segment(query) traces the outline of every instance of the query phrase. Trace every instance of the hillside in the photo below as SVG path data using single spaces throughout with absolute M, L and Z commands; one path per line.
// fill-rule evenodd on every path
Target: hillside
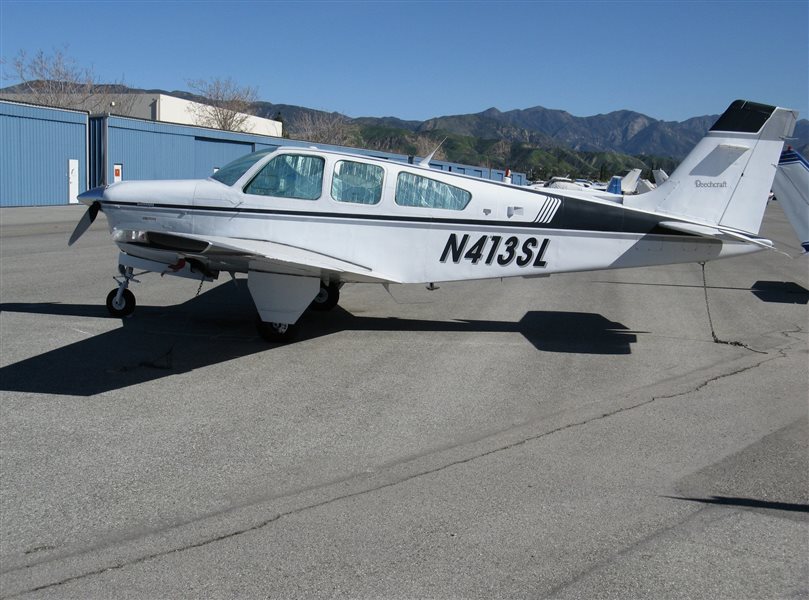
M 555 175 L 604 179 L 628 169 L 640 167 L 648 178 L 652 168 L 661 168 L 670 172 L 708 130 L 719 115 L 696 116 L 682 122 L 662 121 L 633 111 L 623 110 L 580 118 L 562 110 L 548 109 L 540 106 L 503 112 L 493 107 L 478 113 L 435 117 L 424 121 L 404 120 L 392 116 L 351 118 L 341 115 L 294 105 L 261 102 L 253 103 L 253 113 L 261 117 L 283 120 L 286 135 L 295 138 L 422 156 L 427 154 L 446 138 L 437 156 L 451 161 L 525 172 L 531 178 L 545 178 Z M 116 86 L 97 86 L 106 93 L 160 93 L 200 102 L 206 99 L 188 92 L 136 89 Z M 797 124 L 791 145 L 805 156 L 809 153 L 809 120 L 801 119 Z M 12 98 L 19 85 L 0 90 L 1 95 Z
M 633 111 L 619 111 L 587 117 L 576 117 L 567 112 L 538 107 L 502 112 L 494 108 L 473 114 L 436 117 L 425 121 L 407 121 L 392 117 L 362 117 L 353 119 L 340 116 L 345 136 L 342 143 L 394 152 L 423 155 L 445 138 L 441 151 L 447 160 L 526 172 L 530 178 L 545 178 L 555 175 L 604 179 L 615 173 L 638 167 L 645 170 L 644 176 L 649 177 L 652 168 L 661 168 L 670 173 L 680 161 L 706 133 L 719 115 L 697 116 L 682 122 L 661 121 Z M 290 135 L 296 137 L 298 120 L 305 114 L 330 115 L 322 112 L 295 106 L 260 103 L 257 107 L 259 116 L 273 117 L 280 114 Z M 805 156 L 809 150 L 809 121 L 802 119 L 797 124 L 792 145 Z

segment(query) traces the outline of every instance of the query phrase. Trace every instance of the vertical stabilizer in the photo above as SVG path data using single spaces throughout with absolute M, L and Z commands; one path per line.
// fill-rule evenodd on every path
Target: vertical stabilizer
M 790 148 L 781 155 L 773 184 L 773 191 L 777 199 L 800 241 L 804 252 L 809 252 L 809 162 L 800 154 Z
M 664 183 L 654 190 L 642 195 L 625 197 L 625 205 L 711 225 L 757 234 L 761 223 L 784 139 L 792 134 L 798 116 L 794 111 L 737 99 L 720 117 L 705 136 Z
M 629 171 L 621 180 L 621 193 L 626 194 L 633 194 L 637 192 L 638 183 L 641 173 L 641 169 L 636 168 Z
M 662 169 L 653 169 L 653 176 L 655 184 L 658 186 L 665 182 L 669 177 L 667 173 Z
M 607 191 L 612 194 L 621 195 L 622 191 L 621 186 L 622 177 L 615 175 L 611 179 L 607 188 Z

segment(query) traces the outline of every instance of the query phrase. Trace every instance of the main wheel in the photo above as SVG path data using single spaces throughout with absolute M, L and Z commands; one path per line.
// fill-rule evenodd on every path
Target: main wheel
M 267 341 L 275 343 L 287 343 L 293 340 L 296 336 L 298 332 L 298 327 L 294 324 L 264 322 L 257 316 L 256 323 L 257 329 L 261 337 Z
M 339 283 L 332 283 L 325 285 L 321 283 L 320 291 L 319 292 L 310 305 L 313 310 L 324 311 L 333 309 L 338 303 L 340 295 Z
M 134 294 L 128 289 L 124 290 L 121 298 L 117 301 L 118 292 L 117 288 L 110 291 L 106 299 L 106 305 L 109 312 L 113 317 L 125 317 L 131 315 L 134 311 L 136 307 L 136 302 Z

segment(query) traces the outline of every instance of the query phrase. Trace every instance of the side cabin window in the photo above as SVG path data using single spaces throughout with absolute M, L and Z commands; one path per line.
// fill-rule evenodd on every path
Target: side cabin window
M 422 176 L 406 172 L 399 172 L 396 189 L 395 202 L 400 205 L 453 210 L 463 210 L 471 200 L 471 193 L 460 188 Z
M 382 195 L 384 170 L 381 166 L 350 161 L 338 161 L 335 166 L 331 192 L 332 197 L 337 201 L 371 205 L 379 203 Z
M 278 147 L 274 146 L 271 148 L 242 156 L 227 164 L 216 172 L 211 175 L 212 178 L 226 185 L 231 186 L 257 162 L 276 149 Z
M 309 200 L 317 200 L 321 195 L 324 165 L 324 159 L 316 156 L 285 154 L 271 159 L 244 189 L 244 193 L 251 194 Z

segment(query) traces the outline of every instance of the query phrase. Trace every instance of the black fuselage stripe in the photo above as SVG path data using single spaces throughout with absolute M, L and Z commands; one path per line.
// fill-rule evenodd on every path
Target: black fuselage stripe
M 571 213 L 569 206 L 560 206 L 554 219 L 549 223 L 523 221 L 510 222 L 495 220 L 458 219 L 435 217 L 425 217 L 398 215 L 376 215 L 360 213 L 343 213 L 238 207 L 225 207 L 175 204 L 110 201 L 101 201 L 101 205 L 110 207 L 123 206 L 155 210 L 179 210 L 196 213 L 210 212 L 338 219 L 343 220 L 360 220 L 476 226 L 482 226 L 498 228 L 547 229 L 603 232 L 621 234 L 650 234 L 680 237 L 694 237 L 690 234 L 659 227 L 656 221 L 636 218 L 630 219 L 634 226 L 618 225 L 614 214 L 611 218 L 597 219 L 591 218 L 580 220 L 571 215 L 560 220 L 559 214 L 566 210 Z

